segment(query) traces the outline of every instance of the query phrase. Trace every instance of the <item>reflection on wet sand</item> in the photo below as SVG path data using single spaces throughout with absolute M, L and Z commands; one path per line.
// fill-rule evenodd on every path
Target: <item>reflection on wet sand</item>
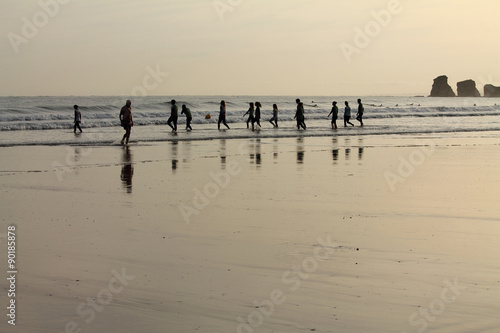
M 337 163 L 339 156 L 338 141 L 337 137 L 332 137 L 332 156 L 334 164 L 338 164 Z
M 345 151 L 345 156 L 346 160 L 349 160 L 350 158 L 351 149 L 350 148 L 346 148 Z
M 345 152 L 345 159 L 346 161 L 350 159 L 351 153 L 351 138 L 349 137 L 345 137 L 345 147 L 346 145 Z
M 337 137 L 333 137 L 332 140 L 332 156 L 334 163 L 335 165 L 339 159 L 340 155 L 340 150 Z M 346 147 L 344 150 L 345 154 L 345 159 L 346 161 L 350 159 L 352 151 L 351 152 L 352 148 L 350 147 L 351 143 L 351 139 L 347 137 L 346 137 L 344 143 Z M 358 141 L 358 160 L 362 160 L 363 158 L 364 151 L 365 147 L 364 148 L 363 138 L 359 138 Z
M 127 191 L 127 193 L 132 193 L 132 181 L 134 169 L 133 165 L 133 161 L 132 152 L 129 146 L 126 146 L 123 153 L 122 160 L 123 163 L 121 171 L 121 176 L 120 176 L 122 183 L 124 187 Z
M 224 170 L 226 167 L 226 139 L 221 139 L 220 142 L 220 151 L 219 149 L 221 164 L 221 168 Z
M 363 138 L 361 137 L 359 138 L 358 139 L 358 160 L 362 160 L 364 151 L 364 147 Z
M 278 140 L 279 142 L 278 138 L 275 138 L 273 141 L 273 158 L 276 159 L 278 158 L 279 152 L 279 147 Z
M 338 161 L 339 155 L 339 149 L 333 149 L 332 151 L 333 161 L 336 162 Z
M 256 139 L 250 145 L 250 162 L 251 164 L 255 164 L 257 168 L 261 167 L 262 160 L 261 151 L 261 139 Z
M 304 148 L 304 138 L 302 137 L 297 137 L 297 164 L 303 164 L 304 162 L 305 149 Z
M 364 147 L 359 147 L 358 150 L 358 159 L 361 160 L 362 160 L 364 151 Z
M 182 151 L 184 156 L 182 159 L 182 164 L 183 168 L 188 169 L 191 167 L 189 160 L 191 157 L 191 141 L 189 140 L 187 140 L 182 142 Z
M 177 171 L 178 157 L 178 149 L 179 141 L 176 140 L 171 142 L 171 154 L 172 158 L 171 163 L 172 172 L 175 173 L 176 169 Z

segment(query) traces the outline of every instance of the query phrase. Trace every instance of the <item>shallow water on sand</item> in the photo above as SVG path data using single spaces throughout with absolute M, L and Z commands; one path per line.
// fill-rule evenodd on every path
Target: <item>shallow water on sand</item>
M 87 332 L 192 332 L 306 332 L 416 332 L 420 329 L 444 332 L 495 331 L 499 325 L 495 313 L 500 297 L 497 244 L 500 240 L 500 211 L 496 202 L 500 189 L 500 135 L 497 131 L 472 133 L 408 135 L 229 139 L 138 143 L 127 146 L 40 146 L 4 147 L 0 149 L 0 168 L 2 225 L 15 224 L 18 228 L 20 268 L 18 290 L 19 332 L 63 332 L 68 322 Z M 115 272 L 125 272 L 129 279 L 120 292 L 113 292 L 110 303 L 105 296 Z M 101 312 L 89 305 L 89 298 L 102 308 Z

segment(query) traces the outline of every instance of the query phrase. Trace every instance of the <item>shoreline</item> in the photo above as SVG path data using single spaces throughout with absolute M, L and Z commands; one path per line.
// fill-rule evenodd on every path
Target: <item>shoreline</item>
M 453 136 L 468 136 L 475 134 L 494 135 L 500 131 L 500 127 L 481 130 L 474 128 L 464 128 L 459 131 L 452 129 L 435 130 L 431 128 L 427 130 L 421 129 L 401 129 L 367 124 L 366 126 L 340 127 L 336 130 L 326 127 L 312 126 L 305 130 L 298 130 L 290 126 L 283 126 L 278 129 L 266 128 L 253 132 L 243 127 L 235 127 L 228 130 L 218 130 L 209 125 L 200 126 L 191 131 L 180 130 L 176 133 L 172 133 L 169 128 L 162 126 L 135 126 L 132 131 L 130 144 L 137 145 L 159 144 L 163 142 L 188 141 L 198 142 L 225 139 L 231 140 L 250 139 L 279 139 L 303 137 L 303 138 L 326 137 L 388 136 L 427 135 L 440 135 L 444 137 Z M 37 131 L 19 132 L 0 131 L 1 147 L 32 146 L 36 147 L 43 146 L 108 146 L 121 145 L 120 140 L 124 132 L 121 127 L 110 127 L 98 132 L 94 128 L 87 129 L 82 133 L 73 134 L 73 132 L 50 129 Z M 24 142 L 7 142 L 14 140 L 11 134 L 25 134 L 21 137 Z M 35 138 L 40 138 L 39 133 L 52 135 L 48 138 L 42 139 L 40 143 L 35 142 Z M 65 133 L 68 138 L 60 139 Z M 49 141 L 52 136 L 56 141 Z M 34 138 L 30 140 L 30 134 Z

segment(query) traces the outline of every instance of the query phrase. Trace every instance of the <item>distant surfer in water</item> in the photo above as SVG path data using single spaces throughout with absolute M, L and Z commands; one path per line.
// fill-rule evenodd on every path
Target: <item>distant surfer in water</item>
M 131 101 L 127 99 L 125 107 L 123 106 L 120 112 L 119 118 L 121 122 L 121 126 L 125 129 L 126 132 L 123 137 L 121 141 L 122 144 L 128 144 L 130 136 L 131 130 L 132 125 L 133 127 L 133 120 L 131 110 Z
M 363 126 L 363 119 L 364 108 L 360 98 L 357 100 L 358 104 L 358 110 L 356 118 L 360 123 L 360 126 Z
M 304 108 L 303 103 L 299 100 L 301 99 L 296 99 L 297 106 L 297 110 L 294 119 L 296 119 L 297 123 L 297 127 L 300 131 L 301 126 L 305 131 L 306 129 L 304 113 Z
M 183 104 L 181 114 L 185 114 L 186 116 L 186 130 L 191 131 L 192 129 L 192 128 L 190 124 L 192 119 L 192 115 L 190 109 L 185 106 L 187 105 Z
M 273 116 L 269 121 L 273 126 L 274 128 L 278 128 L 278 112 L 279 112 L 277 104 L 273 104 Z M 273 122 L 274 120 L 274 124 Z
M 333 102 L 332 103 L 332 109 L 330 113 L 327 118 L 331 115 L 332 115 L 332 118 L 331 123 L 332 129 L 337 129 L 337 126 L 336 121 L 338 117 L 338 111 L 337 102 L 335 101 Z
M 344 127 L 347 127 L 347 123 L 353 126 L 355 125 L 350 122 L 351 114 L 351 109 L 347 101 L 345 101 L 344 121 Z
M 81 120 L 81 113 L 79 109 L 78 105 L 74 105 L 74 133 L 76 133 L 76 129 L 78 128 L 82 133 L 82 130 L 80 126 Z
M 167 125 L 171 127 L 173 132 L 176 132 L 177 130 L 178 111 L 178 107 L 175 100 L 171 100 L 171 115 L 167 121 Z M 172 125 L 173 122 L 173 127 Z
M 251 121 L 252 125 L 252 130 L 254 130 L 254 125 L 255 121 L 254 112 L 255 112 L 254 107 L 254 103 L 252 102 L 249 103 L 249 107 L 248 111 L 242 116 L 244 117 L 248 114 L 249 116 L 246 122 L 247 126 L 247 130 L 249 128 L 249 124 Z
M 226 105 L 224 100 L 222 100 L 220 106 L 220 110 L 218 122 L 218 128 L 220 131 L 220 124 L 222 123 L 228 128 L 226 129 L 230 129 L 226 122 Z
M 258 124 L 259 128 L 261 128 L 260 120 L 261 116 L 261 108 L 262 106 L 260 102 L 256 102 L 255 104 L 256 108 L 255 111 L 255 115 L 254 122 Z

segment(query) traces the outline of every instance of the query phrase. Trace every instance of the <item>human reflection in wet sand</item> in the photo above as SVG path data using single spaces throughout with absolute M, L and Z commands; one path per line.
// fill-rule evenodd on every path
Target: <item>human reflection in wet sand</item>
M 273 141 L 273 158 L 276 160 L 278 158 L 279 152 L 279 147 L 278 140 L 279 142 L 278 138 L 275 138 Z M 276 161 L 275 162 L 276 164 Z
M 363 158 L 364 149 L 363 138 L 359 138 L 358 141 L 359 146 L 358 149 L 358 160 L 362 160 Z
M 348 159 L 349 161 L 351 152 L 350 145 L 351 147 L 350 139 L 351 138 L 347 137 L 345 139 L 345 144 L 347 148 L 345 150 L 345 157 L 347 161 Z
M 304 162 L 304 157 L 305 153 L 304 146 L 304 138 L 302 137 L 297 137 L 297 164 L 303 164 Z
M 78 166 L 80 161 L 83 157 L 87 156 L 92 152 L 92 148 L 90 147 L 86 148 L 78 147 L 74 147 L 74 150 L 72 151 L 70 147 L 67 147 L 68 154 L 68 158 L 69 158 L 69 154 L 73 152 L 74 154 L 74 163 L 68 162 L 66 163 L 70 163 L 76 166 Z M 79 168 L 74 168 L 75 175 L 79 173 Z
M 80 147 L 75 147 L 74 150 L 74 160 L 75 164 L 78 164 L 79 160 L 80 162 L 81 156 L 81 152 Z
M 132 193 L 132 181 L 134 169 L 133 165 L 133 161 L 132 152 L 129 146 L 126 146 L 122 149 L 124 150 L 122 158 L 122 163 L 123 161 L 121 172 L 121 176 L 120 176 L 122 183 L 124 187 L 127 191 L 127 193 Z
M 332 153 L 334 164 L 336 164 L 338 160 L 339 156 L 339 149 L 334 149 L 333 148 Z
M 175 173 L 177 169 L 178 159 L 178 148 L 179 142 L 176 140 L 175 140 L 171 142 L 171 161 L 172 173 Z
M 338 164 L 337 163 L 339 156 L 338 141 L 337 137 L 333 137 L 332 140 L 332 155 L 334 164 Z
M 226 139 L 221 139 L 220 142 L 220 149 L 219 151 L 220 155 L 221 167 L 224 171 L 226 167 Z
M 250 144 L 250 162 L 251 164 L 255 164 L 257 168 L 260 168 L 262 163 L 261 156 L 261 140 L 259 139 L 255 139 L 254 143 Z
M 182 141 L 181 151 L 183 152 L 182 165 L 183 168 L 186 169 L 190 169 L 191 165 L 190 166 L 191 148 L 191 141 L 189 140 L 184 140 L 186 141 Z
M 81 151 L 79 147 L 75 147 L 74 150 L 74 164 L 77 165 L 78 165 L 80 161 L 82 156 Z M 79 174 L 79 168 L 74 168 L 75 174 Z M 76 132 L 75 133 L 76 135 Z

